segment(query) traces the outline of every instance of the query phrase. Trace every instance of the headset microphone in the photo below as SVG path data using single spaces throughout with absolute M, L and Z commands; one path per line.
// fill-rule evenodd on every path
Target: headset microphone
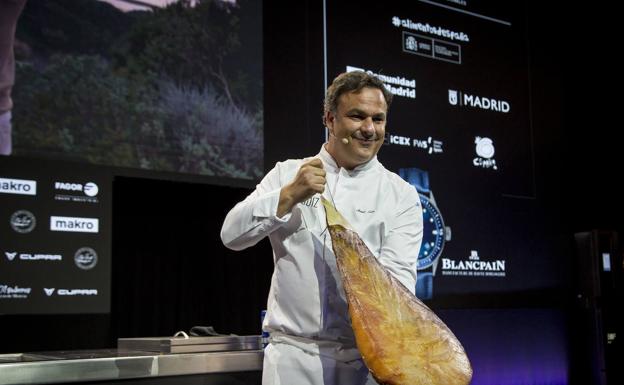
M 350 140 L 349 142 L 349 139 L 346 137 L 341 139 L 342 143 L 346 145 L 349 144 Z

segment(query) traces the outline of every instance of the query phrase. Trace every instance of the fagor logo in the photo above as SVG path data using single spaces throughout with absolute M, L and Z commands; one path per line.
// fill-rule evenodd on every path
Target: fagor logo
M 75 192 L 82 192 L 89 197 L 93 197 L 97 195 L 99 191 L 98 185 L 93 182 L 89 182 L 85 184 L 64 182 L 55 182 L 54 186 L 56 190 Z
M 54 231 L 71 232 L 99 233 L 99 219 L 95 218 L 69 217 L 54 216 L 50 216 L 50 230 Z
M 10 179 L 4 178 L 0 178 L 0 193 L 4 193 L 24 195 L 36 195 L 37 186 L 37 182 L 32 180 Z

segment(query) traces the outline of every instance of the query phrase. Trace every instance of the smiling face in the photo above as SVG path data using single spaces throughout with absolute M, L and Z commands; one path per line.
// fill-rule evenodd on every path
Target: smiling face
M 383 93 L 378 88 L 365 87 L 358 91 L 346 92 L 338 97 L 338 104 L 335 111 L 326 111 L 325 122 L 330 133 L 326 149 L 336 161 L 339 166 L 348 169 L 352 169 L 372 159 L 378 152 L 384 140 L 387 111 L 387 105 Z M 348 143 L 343 142 L 344 138 L 348 138 Z

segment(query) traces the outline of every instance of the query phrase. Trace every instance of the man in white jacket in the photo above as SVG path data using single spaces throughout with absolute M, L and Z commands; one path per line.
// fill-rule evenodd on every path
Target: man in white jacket
M 270 342 L 264 353 L 263 385 L 320 385 L 337 384 L 354 385 L 375 384 L 357 350 L 348 314 L 346 301 L 326 225 L 324 211 L 320 202 L 321 195 L 330 200 L 356 230 L 362 239 L 384 267 L 413 293 L 415 289 L 417 260 L 423 231 L 421 204 L 416 190 L 397 175 L 384 168 L 375 155 L 383 144 L 388 108 L 393 97 L 378 78 L 359 71 L 339 75 L 327 90 L 324 108 L 324 122 L 329 131 L 329 140 L 314 157 L 277 163 L 250 195 L 231 210 L 224 221 L 221 237 L 227 247 L 236 250 L 246 249 L 268 235 L 273 249 L 274 269 L 263 328 L 270 332 Z

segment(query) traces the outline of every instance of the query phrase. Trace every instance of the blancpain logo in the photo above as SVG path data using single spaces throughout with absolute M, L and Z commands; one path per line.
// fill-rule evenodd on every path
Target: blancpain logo
M 4 178 L 0 178 L 0 193 L 4 193 L 24 195 L 36 195 L 37 186 L 37 182 L 33 180 L 11 179 Z
M 14 260 L 19 254 L 19 260 L 30 261 L 44 260 L 49 261 L 62 261 L 62 255 L 56 254 L 29 253 L 5 252 L 5 254 L 8 260 L 10 261 Z
M 500 259 L 487 261 L 481 260 L 477 250 L 471 250 L 470 254 L 467 260 L 462 260 L 458 261 L 447 258 L 442 258 L 442 265 L 441 267 L 442 275 L 455 276 L 491 277 L 506 277 L 506 262 L 504 259 Z
M 55 231 L 74 232 L 99 233 L 99 219 L 97 218 L 68 217 L 55 216 L 50 216 L 50 230 Z
M 454 90 L 448 89 L 448 100 L 450 105 L 457 106 L 465 106 L 504 113 L 508 113 L 510 110 L 510 106 L 509 102 L 495 99 L 477 96 Z
M 32 288 L 24 288 L 16 286 L 11 287 L 11 286 L 0 284 L 0 298 L 7 298 L 24 299 L 28 297 L 31 292 Z
M 487 137 L 481 137 L 477 136 L 475 139 L 475 151 L 478 156 L 473 159 L 473 166 L 480 168 L 498 170 L 498 167 L 495 159 L 493 158 L 495 151 L 493 140 Z

